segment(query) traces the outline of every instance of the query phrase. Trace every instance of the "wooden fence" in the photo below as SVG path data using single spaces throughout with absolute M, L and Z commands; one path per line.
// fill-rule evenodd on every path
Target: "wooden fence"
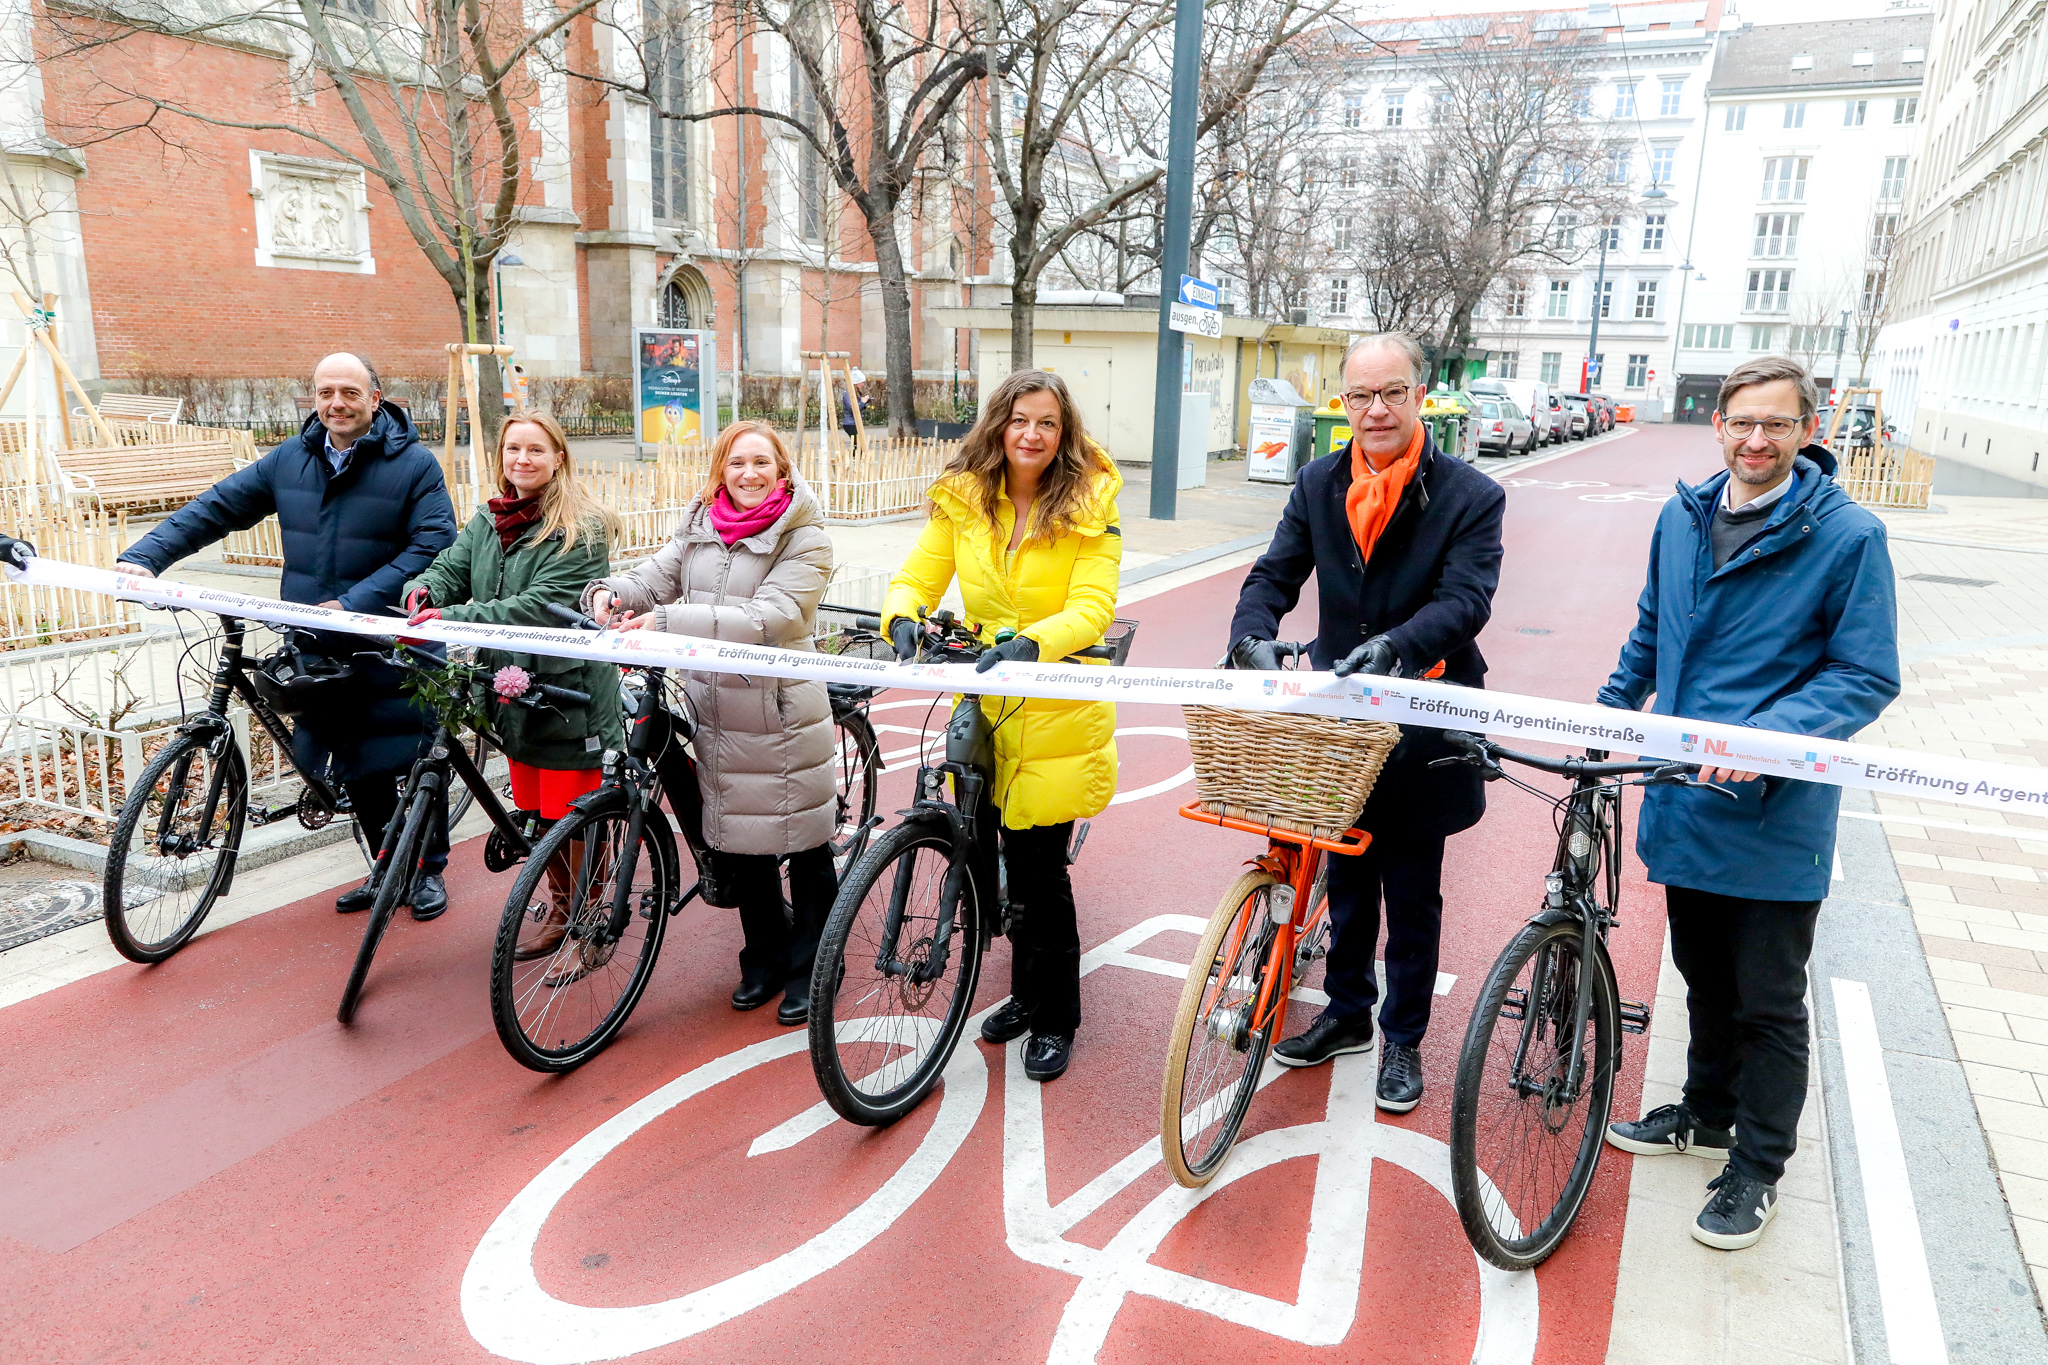
M 0 590 L 0 650 L 13 650 L 126 633 L 139 629 L 139 607 L 83 590 L 6 582 Z M 47 500 L 31 500 L 24 487 L 0 487 L 0 515 L 9 533 L 34 544 L 41 555 L 91 567 L 112 569 L 127 540 L 126 513 L 109 513 L 91 504 L 52 505 Z
M 805 434 L 797 448 L 797 469 L 819 500 L 829 521 L 860 522 L 915 514 L 924 507 L 928 489 L 959 449 L 958 440 L 869 438 L 859 450 L 852 441 L 834 436 L 822 451 L 816 434 Z M 709 476 L 709 454 L 705 446 L 662 446 L 661 460 L 678 460 L 689 471 L 688 486 L 700 489 Z
M 1934 461 L 1932 456 L 1905 446 L 1881 445 L 1870 448 L 1849 450 L 1839 457 L 1836 481 L 1854 500 L 1866 506 L 1905 509 L 1926 509 L 1930 504 Z

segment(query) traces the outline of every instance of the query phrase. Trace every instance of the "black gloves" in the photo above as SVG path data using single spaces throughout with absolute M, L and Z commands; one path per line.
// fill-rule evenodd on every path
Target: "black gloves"
M 26 570 L 28 559 L 36 554 L 34 546 L 28 542 L 10 536 L 0 535 L 0 560 L 19 570 Z
M 898 617 L 890 624 L 890 640 L 899 661 L 914 661 L 919 651 L 918 640 L 919 631 L 917 622 L 907 617 Z
M 1356 673 L 1387 676 L 1395 673 L 1399 663 L 1399 656 L 1387 636 L 1380 635 L 1372 638 L 1335 664 L 1332 671 L 1337 677 L 1346 677 Z
M 1283 666 L 1279 653 L 1273 641 L 1247 636 L 1237 642 L 1230 650 L 1231 667 L 1242 670 L 1263 671 L 1280 671 Z
M 1039 647 L 1036 641 L 1023 635 L 1017 635 L 980 655 L 975 666 L 978 673 L 988 671 L 1003 662 L 1036 662 L 1039 657 Z

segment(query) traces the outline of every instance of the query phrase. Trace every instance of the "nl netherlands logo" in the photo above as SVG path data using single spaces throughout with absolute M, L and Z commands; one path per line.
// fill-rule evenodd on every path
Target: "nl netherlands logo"
M 1680 737 L 1680 747 L 1682 752 L 1690 753 L 1695 750 L 1698 740 L 1698 735 L 1693 733 L 1682 733 Z

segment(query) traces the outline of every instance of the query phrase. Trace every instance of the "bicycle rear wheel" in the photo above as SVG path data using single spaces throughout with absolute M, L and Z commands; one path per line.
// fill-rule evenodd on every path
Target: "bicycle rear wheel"
M 1161 1151 L 1177 1183 L 1190 1188 L 1204 1186 L 1217 1173 L 1238 1138 L 1274 1036 L 1284 1020 L 1284 1001 L 1263 1030 L 1252 1025 L 1276 932 L 1270 913 L 1272 890 L 1280 883 L 1271 873 L 1257 869 L 1241 876 L 1220 901 L 1193 959 L 1170 1036 L 1162 1099 Z
M 1567 1235 L 1591 1186 L 1611 1105 L 1619 1022 L 1617 987 L 1604 948 L 1588 963 L 1583 960 L 1583 926 L 1574 922 L 1526 925 L 1501 954 L 1483 986 L 1462 1047 L 1453 1098 L 1451 1160 L 1455 1200 L 1469 1239 L 1477 1253 L 1503 1270 L 1524 1270 L 1545 1261 Z M 1575 1029 L 1579 977 L 1589 971 L 1592 990 L 1588 1020 L 1582 1032 Z M 1581 1080 L 1574 1089 L 1568 1073 L 1574 1055 L 1581 1059 Z
M 655 806 L 640 839 L 628 894 L 631 911 L 617 938 L 608 932 L 630 826 L 630 811 L 576 812 L 557 822 L 528 858 L 511 890 L 494 944 L 491 980 L 491 1012 L 501 1041 L 514 1060 L 536 1072 L 564 1072 L 576 1068 L 605 1048 L 619 1033 L 643 993 L 655 964 L 676 893 L 677 869 L 674 848 L 652 824 L 661 814 Z M 540 931 L 559 912 L 566 931 L 551 953 L 521 961 L 517 957 L 522 930 Z
M 111 837 L 102 883 L 103 916 L 112 944 L 128 960 L 150 964 L 166 960 L 189 941 L 214 904 L 230 885 L 247 815 L 248 783 L 239 748 L 225 732 L 211 740 L 202 734 L 178 735 L 146 766 L 125 799 Z
M 835 715 L 835 742 L 836 823 L 830 842 L 843 870 L 848 861 L 857 858 L 865 841 L 861 832 L 877 806 L 882 765 L 878 740 L 866 716 L 856 710 Z
M 431 794 L 422 788 L 413 791 L 398 838 L 387 856 L 381 859 L 376 891 L 365 928 L 364 935 L 337 1010 L 337 1020 L 344 1025 L 352 1023 L 370 967 L 389 923 L 411 889 L 431 810 Z
M 915 819 L 883 833 L 846 874 L 822 936 L 813 972 L 809 1028 L 813 1069 L 825 1098 L 842 1118 L 868 1126 L 883 1126 L 907 1114 L 935 1085 L 958 1044 L 974 999 L 983 945 L 983 915 L 973 878 L 961 875 L 956 903 L 949 911 L 944 903 L 953 844 L 948 826 L 930 819 Z

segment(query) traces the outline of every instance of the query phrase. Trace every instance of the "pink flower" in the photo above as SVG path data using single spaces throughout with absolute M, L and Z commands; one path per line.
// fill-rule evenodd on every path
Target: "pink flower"
M 509 700 L 522 696 L 529 690 L 531 679 L 527 672 L 515 665 L 508 665 L 497 671 L 492 682 L 492 689 L 500 697 Z

